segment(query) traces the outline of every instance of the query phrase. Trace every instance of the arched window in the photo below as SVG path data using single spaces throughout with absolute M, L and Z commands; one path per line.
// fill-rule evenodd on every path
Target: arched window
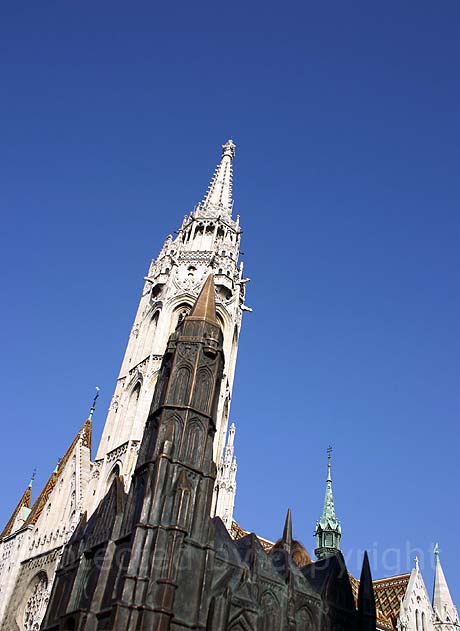
M 133 389 L 130 396 L 127 409 L 126 418 L 126 423 L 131 426 L 134 421 L 136 414 L 139 399 L 141 390 L 141 382 L 137 382 L 136 386 Z
M 417 608 L 415 612 L 416 618 L 416 631 L 422 631 L 421 628 L 420 617 L 420 613 L 418 609 Z
M 190 311 L 190 306 L 187 304 L 181 304 L 175 309 L 171 319 L 171 327 L 169 333 L 170 335 L 174 331 Z
M 206 368 L 200 368 L 197 374 L 193 394 L 193 407 L 197 410 L 208 414 L 211 401 L 211 397 L 213 393 L 213 382 L 212 373 Z
M 111 469 L 111 470 L 107 478 L 106 490 L 108 491 L 113 482 L 114 479 L 120 476 L 120 467 L 118 463 Z
M 158 309 L 152 316 L 149 322 L 148 327 L 146 332 L 144 345 L 142 351 L 142 355 L 139 359 L 140 362 L 145 358 L 149 356 L 153 351 L 153 346 L 155 335 L 157 329 L 160 312 Z
M 188 390 L 190 378 L 190 369 L 186 366 L 182 366 L 176 370 L 171 388 L 168 394 L 168 403 L 177 404 L 186 404 L 186 398 L 188 394 Z
M 422 612 L 422 631 L 426 631 L 426 621 L 425 612 Z
M 201 461 L 203 444 L 203 430 L 199 421 L 195 420 L 190 423 L 186 443 L 186 460 L 192 464 L 199 465 Z
M 48 592 L 48 580 L 45 572 L 40 572 L 31 579 L 26 595 L 26 599 L 23 618 L 24 628 L 27 631 L 34 631 L 40 628 L 41 622 L 46 610 L 49 595 Z
M 280 627 L 280 620 L 279 616 L 280 612 L 280 607 L 276 599 L 273 594 L 269 592 L 265 592 L 262 596 L 260 604 L 261 614 L 259 621 L 259 631 L 278 631 Z

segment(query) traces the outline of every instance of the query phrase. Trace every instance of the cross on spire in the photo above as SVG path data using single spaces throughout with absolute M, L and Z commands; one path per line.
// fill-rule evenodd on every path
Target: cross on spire
M 93 400 L 92 404 L 90 408 L 88 419 L 91 421 L 95 410 L 96 404 L 97 398 L 98 400 L 100 388 L 96 386 L 95 388 L 96 392 L 94 397 Z
M 315 551 L 318 559 L 324 558 L 333 554 L 335 550 L 340 550 L 341 528 L 340 523 L 336 516 L 332 489 L 331 466 L 332 445 L 326 449 L 328 458 L 327 469 L 327 476 L 326 489 L 322 514 L 320 519 L 317 524 L 315 534 L 317 541 L 317 547 Z

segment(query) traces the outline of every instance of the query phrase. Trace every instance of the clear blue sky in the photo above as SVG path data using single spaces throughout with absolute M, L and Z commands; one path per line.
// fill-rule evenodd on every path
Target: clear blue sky
M 1 372 L 3 435 L 0 447 L 1 519 L 5 522 L 36 465 L 39 490 L 86 416 L 96 383 L 102 389 L 94 425 L 98 441 L 150 257 L 156 256 L 164 240 L 203 195 L 225 140 L 230 136 L 236 141 L 235 208 L 241 214 L 245 271 L 251 278 L 247 301 L 255 312 L 244 315 L 232 412 L 237 427 L 238 485 L 236 516 L 242 526 L 274 540 L 280 534 L 287 505 L 292 507 L 295 533 L 312 550 L 314 525 L 322 509 L 328 444 L 334 445 L 333 477 L 337 512 L 343 524 L 343 548 L 356 574 L 358 551 L 369 547 L 375 577 L 410 570 L 417 547 L 429 590 L 432 578 L 429 560 L 432 544 L 439 540 L 444 567 L 456 602 L 460 591 L 458 522 L 460 322 L 459 37 L 459 1 L 429 2 L 168 3 L 96 1 L 12 2 L 0 7 L 0 201 L 2 212 Z

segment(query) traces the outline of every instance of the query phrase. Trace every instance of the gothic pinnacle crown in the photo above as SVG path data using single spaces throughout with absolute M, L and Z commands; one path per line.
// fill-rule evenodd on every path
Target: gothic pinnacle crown
M 235 145 L 230 138 L 226 143 L 222 145 L 222 155 L 221 160 L 216 169 L 203 201 L 199 205 L 197 209 L 197 215 L 211 215 L 220 214 L 223 212 L 231 216 L 233 203 L 232 194 L 233 174 L 232 165 L 232 161 L 235 155 Z
M 234 144 L 232 139 L 229 139 L 226 143 L 222 145 L 222 157 L 227 156 L 229 156 L 232 160 L 235 156 L 235 153 L 236 145 Z

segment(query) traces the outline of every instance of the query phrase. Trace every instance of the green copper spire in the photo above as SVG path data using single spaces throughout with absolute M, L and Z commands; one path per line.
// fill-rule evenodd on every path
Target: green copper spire
M 334 503 L 332 487 L 331 466 L 331 461 L 332 447 L 329 447 L 327 451 L 328 457 L 326 489 L 322 515 L 320 519 L 317 523 L 315 533 L 317 546 L 315 550 L 315 553 L 319 561 L 335 553 L 336 550 L 340 550 L 341 528 L 340 523 L 336 517 Z

